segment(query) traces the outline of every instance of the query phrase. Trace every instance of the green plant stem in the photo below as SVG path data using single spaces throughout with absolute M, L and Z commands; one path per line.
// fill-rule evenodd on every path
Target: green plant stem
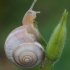
M 51 70 L 53 66 L 53 63 L 49 61 L 46 60 L 44 65 L 43 70 Z

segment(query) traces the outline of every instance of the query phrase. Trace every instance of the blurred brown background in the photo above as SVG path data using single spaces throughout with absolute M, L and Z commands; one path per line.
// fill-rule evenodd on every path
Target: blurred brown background
M 33 1 L 34 0 L 0 0 L 0 70 L 33 70 L 33 69 L 23 69 L 16 66 L 9 61 L 6 56 L 4 50 L 4 44 L 7 37 L 10 32 L 17 27 L 21 25 L 22 25 L 22 19 L 27 10 L 29 9 Z M 37 17 L 36 21 L 38 22 L 38 26 L 40 31 L 42 35 L 46 41 L 47 43 L 54 29 L 59 22 L 59 21 L 64 10 L 65 9 L 67 9 L 68 12 L 70 12 L 70 0 L 38 0 L 38 1 L 34 7 L 34 10 L 39 11 L 41 11 L 41 14 L 38 14 Z M 67 26 L 67 37 L 65 46 L 61 57 L 59 61 L 55 64 L 54 69 L 55 70 L 70 70 L 70 30 L 69 32 L 70 28 L 70 14 L 68 15 Z M 39 70 L 38 68 L 34 68 L 34 69 L 35 70 Z

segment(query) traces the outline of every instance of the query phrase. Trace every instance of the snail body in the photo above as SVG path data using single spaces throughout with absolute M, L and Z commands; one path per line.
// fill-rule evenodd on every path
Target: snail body
M 42 46 L 38 41 L 39 39 L 39 34 L 40 36 L 39 32 L 34 25 L 34 20 L 36 17 L 36 13 L 40 13 L 38 12 L 32 11 L 32 8 L 34 4 L 36 1 L 37 0 L 33 0 L 35 1 L 33 2 L 31 7 L 26 13 L 24 17 L 22 22 L 23 24 L 23 25 L 18 27 L 11 32 L 8 36 L 5 43 L 5 52 L 9 60 L 11 61 L 16 65 L 20 67 L 27 68 L 31 68 L 36 66 L 42 62 L 44 60 L 45 56 L 44 50 Z

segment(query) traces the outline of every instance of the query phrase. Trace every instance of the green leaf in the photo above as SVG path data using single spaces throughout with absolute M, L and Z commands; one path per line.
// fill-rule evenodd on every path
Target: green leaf
M 62 54 L 62 50 L 63 50 L 66 37 L 66 32 L 67 34 L 66 27 L 66 21 L 68 14 L 68 13 L 65 8 L 64 14 L 63 12 L 62 17 L 59 24 L 57 26 L 53 32 L 53 33 L 50 39 L 46 49 L 46 55 L 48 58 L 49 59 L 52 61 L 57 61 L 55 60 L 59 59 L 60 55 Z
M 36 21 L 34 21 L 34 25 L 38 31 L 39 35 L 39 37 L 38 42 L 42 45 L 45 50 L 47 45 L 46 42 L 40 33 L 38 26 Z

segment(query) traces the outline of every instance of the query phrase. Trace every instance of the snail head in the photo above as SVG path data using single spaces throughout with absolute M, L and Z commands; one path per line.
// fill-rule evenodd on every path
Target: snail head
M 38 0 L 34 0 L 30 8 L 26 13 L 24 16 L 22 23 L 25 24 L 33 23 L 35 18 L 36 18 L 36 14 L 39 13 L 40 13 L 40 11 L 36 11 L 32 10 L 34 6 L 37 1 Z

